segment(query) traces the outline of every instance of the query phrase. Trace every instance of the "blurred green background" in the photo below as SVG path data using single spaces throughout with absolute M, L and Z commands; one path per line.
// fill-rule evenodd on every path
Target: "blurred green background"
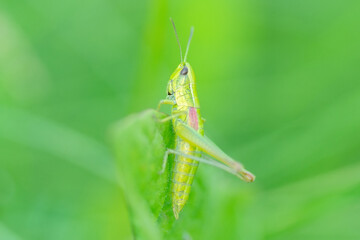
M 184 49 L 191 25 L 196 27 L 188 58 L 196 73 L 198 90 L 207 135 L 232 156 L 242 162 L 257 175 L 256 183 L 249 185 L 241 184 L 233 177 L 206 166 L 200 166 L 199 174 L 210 172 L 214 178 L 202 184 L 229 184 L 228 191 L 214 192 L 209 198 L 214 198 L 212 228 L 218 228 L 216 237 L 236 236 L 240 239 L 360 239 L 359 223 L 360 219 L 360 67 L 360 1 L 299 1 L 276 0 L 272 1 L 235 0 L 215 1 L 159 1 L 72 0 L 58 1 L 0 0 L 0 239 L 133 239 L 123 191 L 116 182 L 115 164 L 108 138 L 109 125 L 130 114 L 155 107 L 160 99 L 165 98 L 167 80 L 180 61 L 177 45 L 169 18 L 173 17 Z M 233 189 L 232 196 L 246 196 L 225 213 L 216 213 L 219 206 L 227 203 L 227 196 Z M 202 232 L 206 232 L 209 227 L 193 216 Z M 238 233 L 230 235 L 228 226 L 235 226 Z M 222 215 L 221 221 L 216 221 L 216 216 Z

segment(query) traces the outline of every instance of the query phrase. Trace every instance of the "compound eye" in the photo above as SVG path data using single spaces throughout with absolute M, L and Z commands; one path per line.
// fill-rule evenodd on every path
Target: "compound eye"
M 187 75 L 188 71 L 188 68 L 186 66 L 181 70 L 180 74 L 183 75 Z

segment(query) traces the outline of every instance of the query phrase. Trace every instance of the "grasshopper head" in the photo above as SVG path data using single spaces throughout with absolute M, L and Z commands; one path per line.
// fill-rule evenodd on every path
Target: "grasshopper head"
M 181 46 L 177 33 L 174 21 L 170 18 L 171 22 L 172 22 L 176 38 L 179 46 L 181 62 L 170 77 L 170 81 L 179 78 L 179 76 L 187 76 L 188 74 L 192 74 L 193 76 L 193 72 L 190 64 L 187 62 L 186 61 L 191 40 L 193 35 L 194 29 L 194 27 L 191 27 L 190 34 L 186 50 L 185 55 L 183 60 Z
M 187 62 L 184 62 L 180 63 L 172 74 L 171 73 L 170 80 L 174 80 L 182 76 L 187 76 L 191 74 L 193 75 L 193 71 L 191 65 Z
M 183 62 L 181 63 L 180 63 L 172 74 L 171 74 L 168 86 L 168 95 L 173 95 L 174 93 L 174 89 L 184 77 L 188 77 L 191 83 L 195 81 L 195 76 L 193 70 L 191 66 L 188 62 Z
M 181 84 L 181 80 L 184 80 L 184 78 L 188 78 L 185 80 L 189 80 L 191 84 L 194 84 L 195 80 L 194 72 L 193 71 L 191 65 L 187 62 L 186 61 L 188 52 L 194 29 L 195 28 L 191 27 L 190 34 L 185 54 L 184 58 L 183 60 L 181 46 L 177 33 L 175 25 L 172 19 L 170 18 L 171 22 L 172 22 L 176 38 L 179 46 L 181 62 L 175 70 L 170 77 L 170 79 L 168 85 L 168 96 L 172 96 L 174 93 L 174 89 L 175 89 L 180 85 L 184 85 L 182 84 Z

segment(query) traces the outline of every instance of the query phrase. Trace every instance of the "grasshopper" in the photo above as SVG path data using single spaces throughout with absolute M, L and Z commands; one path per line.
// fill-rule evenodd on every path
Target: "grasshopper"
M 204 120 L 201 116 L 200 109 L 199 100 L 196 89 L 195 78 L 194 72 L 190 64 L 186 61 L 188 52 L 194 29 L 192 26 L 186 50 L 183 60 L 181 46 L 173 20 L 170 19 L 172 23 L 180 50 L 181 62 L 170 77 L 167 87 L 167 97 L 159 102 L 157 109 L 159 112 L 161 105 L 165 104 L 172 105 L 171 115 L 160 120 L 162 122 L 172 120 L 173 127 L 176 136 L 175 145 L 175 150 L 169 148 L 165 153 L 161 173 L 164 172 L 169 154 L 175 154 L 175 164 L 172 173 L 172 205 L 175 218 L 179 219 L 179 214 L 188 200 L 193 180 L 199 164 L 199 162 L 210 164 L 226 171 L 238 177 L 246 182 L 254 182 L 255 176 L 244 168 L 242 164 L 234 160 L 220 149 L 217 145 L 204 135 Z M 201 156 L 205 153 L 210 157 Z

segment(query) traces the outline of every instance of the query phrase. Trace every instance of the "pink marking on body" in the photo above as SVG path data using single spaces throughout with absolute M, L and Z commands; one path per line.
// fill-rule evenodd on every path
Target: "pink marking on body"
M 198 118 L 196 110 L 196 108 L 192 107 L 190 107 L 189 110 L 189 124 L 193 129 L 198 130 Z

